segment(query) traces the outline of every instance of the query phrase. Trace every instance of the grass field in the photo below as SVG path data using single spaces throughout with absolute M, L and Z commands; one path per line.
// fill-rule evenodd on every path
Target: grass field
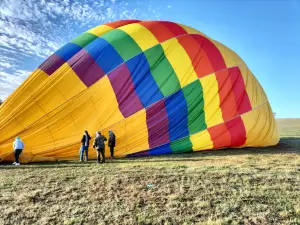
M 113 160 L 104 165 L 98 165 L 94 162 L 83 163 L 70 162 L 31 164 L 14 167 L 10 165 L 0 165 L 0 224 L 300 224 L 300 137 L 298 137 L 300 126 L 295 126 L 295 121 L 285 126 L 286 122 L 279 121 L 282 136 L 295 136 L 282 138 L 280 144 L 274 147 L 200 152 L 196 153 L 163 156 Z

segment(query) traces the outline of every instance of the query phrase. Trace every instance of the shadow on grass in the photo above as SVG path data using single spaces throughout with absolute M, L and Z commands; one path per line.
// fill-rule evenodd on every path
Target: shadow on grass
M 135 157 L 125 158 L 110 160 L 106 160 L 106 164 L 100 164 L 99 166 L 107 164 L 123 164 L 135 162 L 147 163 L 162 162 L 178 162 L 183 161 L 198 162 L 212 159 L 204 157 L 225 156 L 250 155 L 279 154 L 293 153 L 300 154 L 300 137 L 289 137 L 287 138 L 281 138 L 281 139 L 278 145 L 270 147 L 246 148 L 227 149 L 213 150 L 202 151 L 196 152 L 192 152 L 173 154 L 168 154 L 151 156 Z M 22 169 L 45 168 L 64 168 L 85 167 L 97 164 L 95 159 L 89 160 L 91 161 L 81 163 L 76 160 L 68 161 L 42 162 L 31 163 L 22 165 L 17 167 L 9 163 L 0 163 L 0 169 Z

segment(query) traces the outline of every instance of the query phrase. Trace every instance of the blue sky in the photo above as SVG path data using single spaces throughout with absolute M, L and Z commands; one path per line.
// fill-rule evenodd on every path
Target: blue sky
M 86 30 L 103 23 L 114 20 L 131 18 L 168 20 L 188 25 L 202 31 L 212 38 L 221 42 L 238 53 L 247 64 L 265 89 L 274 112 L 276 112 L 278 117 L 300 117 L 300 73 L 298 67 L 300 63 L 300 0 L 226 0 L 158 0 L 131 0 L 127 1 L 109 0 L 1 0 L 0 5 L 0 98 L 4 99 L 41 63 L 56 50 L 70 40 Z

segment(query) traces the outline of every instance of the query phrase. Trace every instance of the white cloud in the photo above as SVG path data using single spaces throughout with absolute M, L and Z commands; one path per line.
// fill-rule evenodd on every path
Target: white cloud
M 16 70 L 12 73 L 8 73 L 3 71 L 0 71 L 0 82 L 1 86 L 0 91 L 0 99 L 4 100 L 5 99 L 9 96 L 8 95 L 14 91 L 29 75 L 31 72 L 23 70 Z
M 169 5 L 166 7 L 170 8 L 173 6 Z
M 12 64 L 8 62 L 4 62 L 0 61 L 0 66 L 6 68 L 11 68 L 15 66 L 13 65 Z
M 0 71 L 0 79 L 6 83 L 7 84 L 12 84 L 12 86 L 15 86 L 20 84 L 27 78 L 30 73 L 29 71 L 21 70 L 17 70 L 13 72 L 15 73 L 10 73 L 12 74 L 2 71 Z
M 0 70 L 2 74 L 0 76 L 0 97 L 4 95 L 3 92 L 9 93 L 16 88 L 16 83 L 20 83 L 28 75 L 28 71 L 24 73 L 24 62 L 29 63 L 34 59 L 41 63 L 55 51 L 82 32 L 100 24 L 110 21 L 121 19 L 132 19 L 136 18 L 155 19 L 159 19 L 159 14 L 156 8 L 145 1 L 141 5 L 130 1 L 114 0 L 107 1 L 103 0 L 8 0 L 0 0 Z M 143 11 L 139 8 L 143 6 Z

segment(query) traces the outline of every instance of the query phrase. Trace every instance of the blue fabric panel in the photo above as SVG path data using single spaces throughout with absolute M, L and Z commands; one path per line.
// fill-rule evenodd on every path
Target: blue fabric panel
M 145 156 L 154 155 L 167 154 L 172 153 L 172 148 L 171 150 L 170 144 L 166 144 L 159 146 L 151 149 L 135 153 L 127 155 L 127 157 L 132 157 Z
M 165 99 L 166 110 L 167 110 L 169 121 L 169 133 L 170 141 L 173 141 L 186 136 L 189 136 L 188 123 L 188 113 L 187 104 L 183 93 L 182 90 L 180 90 Z
M 150 155 L 154 155 L 167 154 L 172 153 L 172 151 L 170 145 L 171 144 L 164 144 L 166 145 L 159 146 L 152 149 L 148 150 L 148 154 Z
M 132 58 L 126 62 L 127 65 L 130 71 L 135 87 L 135 89 L 144 107 L 144 108 L 159 100 L 163 98 L 163 96 L 152 75 L 150 71 L 150 68 L 147 60 L 144 54 L 145 53 L 141 53 Z
M 66 61 L 67 61 L 78 52 L 82 49 L 81 47 L 73 43 L 68 43 L 55 52 L 55 54 L 59 56 L 65 60 Z
M 104 70 L 105 74 L 107 74 L 124 62 L 120 55 L 118 53 L 111 44 L 110 44 L 105 40 L 102 38 L 97 38 L 92 42 L 88 45 L 85 48 L 94 59 L 99 66 Z

